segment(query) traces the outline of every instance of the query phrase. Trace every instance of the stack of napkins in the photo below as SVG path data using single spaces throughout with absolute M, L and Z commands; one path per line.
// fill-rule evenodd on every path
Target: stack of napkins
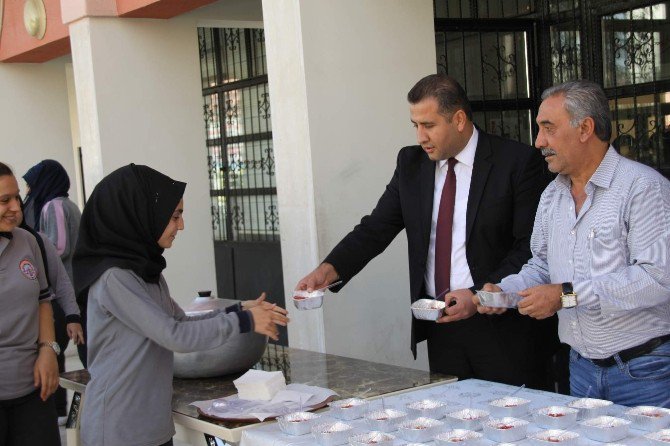
M 238 398 L 246 400 L 258 400 L 269 401 L 281 390 L 285 390 L 286 386 L 285 380 L 282 371 L 270 372 L 252 369 L 233 382 L 238 392 Z

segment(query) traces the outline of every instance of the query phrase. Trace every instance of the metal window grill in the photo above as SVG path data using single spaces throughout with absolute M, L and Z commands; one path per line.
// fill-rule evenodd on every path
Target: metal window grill
M 198 28 L 203 98 L 204 104 L 203 109 L 207 142 L 213 238 L 218 241 L 279 241 L 279 230 L 270 107 L 265 51 L 264 30 L 258 29 Z
M 611 144 L 623 155 L 647 164 L 670 176 L 670 46 L 666 42 L 670 41 L 670 1 L 618 0 L 434 0 L 438 71 L 449 73 L 462 83 L 473 103 L 475 122 L 487 131 L 529 143 L 537 132 L 533 122 L 542 90 L 550 85 L 574 79 L 587 78 L 601 83 L 610 101 L 614 127 Z

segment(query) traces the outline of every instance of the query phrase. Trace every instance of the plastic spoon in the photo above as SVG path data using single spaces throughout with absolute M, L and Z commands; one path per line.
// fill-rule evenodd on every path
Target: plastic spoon
M 509 398 L 515 395 L 523 389 L 525 388 L 525 384 L 522 384 L 521 386 L 513 391 L 508 395 L 507 394 L 507 398 Z
M 338 285 L 342 283 L 342 280 L 338 280 L 324 287 L 319 288 L 313 291 L 320 291 L 325 290 Z

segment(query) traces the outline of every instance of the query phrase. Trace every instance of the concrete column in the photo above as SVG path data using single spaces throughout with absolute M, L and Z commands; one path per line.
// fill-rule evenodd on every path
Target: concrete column
M 297 281 L 316 266 L 336 243 L 367 213 L 371 211 L 393 173 L 397 152 L 402 146 L 416 143 L 405 95 L 419 78 L 436 71 L 436 63 L 432 3 L 428 0 L 263 0 L 274 144 L 277 166 L 277 181 L 284 276 L 288 297 Z M 290 346 L 412 367 L 427 368 L 425 352 L 417 363 L 412 360 L 409 348 L 410 334 L 409 286 L 405 236 L 401 235 L 386 252 L 374 261 L 338 294 L 326 296 L 323 310 L 304 312 L 292 311 L 293 322 L 289 327 Z
M 43 64 L 0 64 L 0 160 L 11 166 L 15 172 L 23 194 L 26 186 L 21 177 L 31 166 L 44 159 L 56 159 L 67 169 L 72 185 L 72 199 L 77 202 L 75 166 L 72 151 L 65 66 L 70 57 L 63 57 Z
M 176 179 L 188 182 L 185 198 L 185 214 L 186 230 L 180 233 L 174 247 L 164 253 L 168 263 L 166 275 L 173 297 L 181 303 L 189 302 L 198 289 L 216 289 L 206 149 L 203 118 L 197 30 L 193 20 L 172 19 L 168 20 L 124 19 L 113 17 L 84 17 L 70 24 L 73 67 L 83 157 L 84 179 L 88 195 L 104 175 L 127 163 L 146 164 Z

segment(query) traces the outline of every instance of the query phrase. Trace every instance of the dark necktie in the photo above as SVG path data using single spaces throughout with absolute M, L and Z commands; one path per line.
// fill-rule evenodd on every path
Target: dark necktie
M 442 190 L 436 228 L 435 253 L 435 297 L 449 289 L 450 285 L 452 238 L 453 221 L 456 189 L 456 179 L 454 167 L 457 162 L 456 158 L 449 158 L 447 176 Z
M 13 235 L 11 232 L 0 232 L 0 237 L 4 237 L 10 240 L 12 239 Z

